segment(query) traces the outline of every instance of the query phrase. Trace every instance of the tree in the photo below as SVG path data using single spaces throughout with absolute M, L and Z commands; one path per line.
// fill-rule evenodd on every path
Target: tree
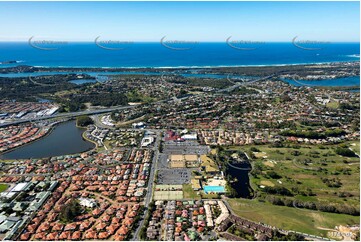
M 283 177 L 281 176 L 277 173 L 274 171 L 269 171 L 268 170 L 267 175 L 273 179 L 279 179 Z
M 188 92 L 186 90 L 182 89 L 179 91 L 179 93 L 177 97 L 181 97 L 186 95 Z
M 89 125 L 94 123 L 92 119 L 88 116 L 78 116 L 76 122 L 77 120 L 77 126 L 84 127 L 88 126 Z
M 339 147 L 337 147 L 335 151 L 336 153 L 337 154 L 342 156 L 351 157 L 356 157 L 356 154 L 351 150 L 347 148 Z
M 81 214 L 81 206 L 78 201 L 74 199 L 69 202 L 69 203 L 64 205 L 61 209 L 59 216 L 59 220 L 64 223 L 66 223 L 73 222 L 74 218 L 79 215 Z
M 229 185 L 227 183 L 227 187 L 226 189 L 227 191 L 226 196 L 230 198 L 233 198 L 238 196 L 238 194 L 236 190 Z

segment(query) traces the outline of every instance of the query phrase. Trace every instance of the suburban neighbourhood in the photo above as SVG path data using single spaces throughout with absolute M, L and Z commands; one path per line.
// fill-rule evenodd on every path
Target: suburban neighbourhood
M 283 79 L 305 75 L 302 71 L 279 74 L 266 72 L 257 76 L 239 80 L 234 78 L 218 79 L 183 76 L 176 73 L 149 75 L 109 75 L 106 81 L 75 84 L 68 83 L 73 76 L 56 76 L 61 86 L 53 93 L 44 93 L 43 97 L 57 97 L 52 101 L 24 102 L 5 99 L 0 102 L 0 239 L 25 241 L 106 240 L 186 241 L 299 240 L 318 241 L 359 239 L 359 170 L 360 141 L 359 118 L 360 93 L 343 89 L 292 85 Z M 313 76 L 317 79 L 345 77 L 342 68 L 354 70 L 355 66 L 340 64 L 332 67 L 318 66 L 316 71 L 310 71 L 305 80 Z M 31 80 L 46 85 L 60 85 L 47 78 L 39 77 Z M 203 75 L 214 73 L 214 69 L 198 71 Z M 218 75 L 222 75 L 228 69 L 220 69 Z M 79 100 L 81 106 L 75 105 L 73 98 Z M 198 72 L 189 70 L 184 73 L 190 75 Z M 120 97 L 114 91 L 127 94 Z M 69 84 L 71 89 L 60 90 Z M 256 70 L 244 69 L 252 74 Z M 103 93 L 99 97 L 93 93 Z

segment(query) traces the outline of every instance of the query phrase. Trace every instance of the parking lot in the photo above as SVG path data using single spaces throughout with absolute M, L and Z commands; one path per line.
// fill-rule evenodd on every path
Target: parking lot
M 160 153 L 158 157 L 159 161 L 158 159 L 158 164 L 157 168 L 158 170 L 167 169 L 169 168 L 169 165 L 167 160 L 169 155 L 161 153 Z
M 169 155 L 176 154 L 207 154 L 209 151 L 209 147 L 204 145 L 200 145 L 197 141 L 188 141 L 180 142 L 168 141 L 163 142 L 163 152 L 159 154 L 157 168 L 158 171 L 157 184 L 178 185 L 186 184 L 190 184 L 192 170 L 195 170 L 195 168 L 170 168 L 168 161 Z
M 206 154 L 210 152 L 210 148 L 209 147 L 204 145 L 200 145 L 197 141 L 186 141 L 182 142 L 166 141 L 163 145 L 163 153 L 168 154 L 200 154 L 198 155 Z
M 166 169 L 158 170 L 158 175 L 157 184 L 164 184 L 177 185 L 188 184 L 190 183 L 191 175 L 191 170 L 186 168 L 179 168 L 175 169 Z

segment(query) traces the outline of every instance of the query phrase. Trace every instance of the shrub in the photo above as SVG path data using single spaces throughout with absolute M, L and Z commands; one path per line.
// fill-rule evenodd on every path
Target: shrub
M 356 157 L 356 154 L 351 150 L 347 148 L 339 147 L 338 146 L 335 150 L 336 154 L 343 156 L 350 157 Z

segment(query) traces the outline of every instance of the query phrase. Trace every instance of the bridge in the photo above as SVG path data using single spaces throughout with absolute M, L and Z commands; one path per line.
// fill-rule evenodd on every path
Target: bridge
M 129 105 L 125 106 L 115 106 L 110 108 L 106 108 L 91 110 L 73 112 L 65 113 L 60 113 L 48 116 L 45 116 L 28 119 L 23 119 L 4 123 L 0 124 L 0 127 L 2 127 L 19 124 L 28 122 L 32 122 L 49 119 L 58 118 L 71 118 L 84 115 L 89 115 L 105 113 L 111 112 L 119 110 L 129 109 L 137 107 L 137 105 Z

